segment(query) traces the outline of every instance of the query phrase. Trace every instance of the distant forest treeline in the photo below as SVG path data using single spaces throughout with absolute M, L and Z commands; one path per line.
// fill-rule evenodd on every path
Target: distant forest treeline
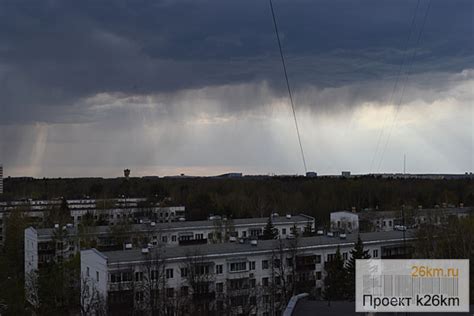
M 210 214 L 223 214 L 235 217 L 266 216 L 272 212 L 296 214 L 302 212 L 314 216 L 321 222 L 327 222 L 329 212 L 336 210 L 350 210 L 353 206 L 360 210 L 368 208 L 383 210 L 399 209 L 401 205 L 416 207 L 421 204 L 425 209 L 444 204 L 474 206 L 474 179 L 435 180 L 417 179 L 384 179 L 371 176 L 344 178 L 320 177 L 316 178 L 294 177 L 247 177 L 230 179 L 226 178 L 128 178 L 114 178 L 110 179 L 94 178 L 54 179 L 10 178 L 4 179 L 5 193 L 2 200 L 26 198 L 43 199 L 62 197 L 70 199 L 88 196 L 92 198 L 116 198 L 123 195 L 130 197 L 147 197 L 160 200 L 168 196 L 172 198 L 173 204 L 186 206 L 188 219 L 204 219 Z

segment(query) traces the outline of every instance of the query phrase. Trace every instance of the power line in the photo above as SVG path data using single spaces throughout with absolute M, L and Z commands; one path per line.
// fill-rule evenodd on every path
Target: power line
M 418 0 L 415 9 L 414 14 L 411 21 L 409 33 L 405 46 L 402 61 L 399 67 L 395 82 L 392 91 L 388 100 L 390 102 L 387 104 L 391 104 L 399 83 L 403 68 L 405 64 L 406 58 L 408 55 L 408 51 L 409 43 L 413 33 L 418 10 L 419 8 L 420 0 Z M 388 119 L 388 115 L 386 115 L 381 129 L 378 138 L 376 148 L 370 166 L 369 173 L 371 173 L 380 145 L 385 127 Z
M 431 0 L 428 0 L 428 4 L 425 13 L 415 46 L 412 54 L 411 59 L 407 66 L 407 70 L 405 74 L 405 79 L 403 84 L 399 101 L 396 107 L 396 110 L 394 118 L 384 147 L 377 170 L 381 171 L 380 170 L 381 166 L 390 138 L 398 117 L 403 99 L 405 90 L 407 83 L 409 73 L 411 68 L 413 64 L 414 58 L 420 42 L 426 22 L 427 18 L 431 5 Z
M 280 55 L 284 72 L 285 79 L 287 87 L 290 102 L 294 119 L 296 131 L 298 139 L 301 154 L 305 172 L 306 174 L 307 169 L 304 152 L 301 140 L 298 123 L 295 110 L 292 94 L 288 77 L 285 60 L 279 35 L 277 23 L 272 2 L 272 0 L 269 0 L 273 21 L 275 31 L 277 39 Z

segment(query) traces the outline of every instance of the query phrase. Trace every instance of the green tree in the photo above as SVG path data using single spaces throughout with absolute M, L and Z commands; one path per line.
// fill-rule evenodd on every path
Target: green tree
M 109 235 L 113 242 L 114 247 L 118 250 L 122 249 L 125 242 L 128 241 L 133 230 L 133 228 L 131 224 L 127 219 L 124 219 L 114 225 L 110 226 L 109 227 Z M 139 245 L 135 245 L 138 246 L 144 246 L 141 244 Z
M 350 252 L 350 258 L 346 264 L 345 269 L 347 276 L 347 284 L 344 288 L 346 291 L 346 298 L 350 300 L 354 300 L 355 296 L 355 277 L 356 259 L 370 259 L 371 257 L 368 250 L 364 250 L 364 246 L 359 234 L 357 241 L 354 246 L 354 247 Z
M 447 224 L 441 225 L 426 224 L 421 226 L 416 233 L 416 240 L 413 244 L 413 256 L 417 258 L 430 259 L 469 259 L 470 269 L 470 303 L 474 304 L 474 216 L 472 215 L 461 219 L 454 217 L 450 218 Z
M 290 231 L 293 236 L 295 237 L 299 237 L 300 234 L 298 229 L 295 222 L 291 228 L 290 226 Z
M 96 239 L 93 235 L 94 227 L 95 222 L 93 216 L 90 212 L 87 212 L 86 214 L 82 216 L 82 219 L 78 226 L 78 235 L 81 249 L 86 249 L 96 247 Z
M 305 237 L 309 237 L 314 235 L 313 229 L 312 227 L 312 223 L 308 221 L 308 222 L 305 228 L 304 229 L 303 236 Z
M 330 301 L 341 300 L 345 300 L 345 292 L 344 287 L 346 286 L 347 276 L 346 271 L 344 268 L 344 261 L 341 255 L 340 250 L 338 245 L 334 258 L 330 261 L 326 262 L 324 267 L 326 275 L 324 279 L 324 287 L 323 296 L 328 302 L 330 305 Z
M 278 235 L 278 231 L 274 226 L 272 221 L 272 217 L 271 214 L 263 231 L 263 233 L 262 238 L 266 240 L 276 239 Z
M 39 270 L 38 277 L 38 284 L 39 306 L 37 313 L 40 315 L 66 315 L 73 311 L 78 311 L 80 302 L 80 262 L 79 253 L 71 259 L 61 262 L 55 262 L 46 264 Z
M 71 213 L 66 199 L 64 198 L 63 197 L 59 206 L 55 205 L 47 212 L 44 223 L 46 227 L 50 227 L 56 224 L 58 224 L 61 226 L 65 225 L 72 222 L 71 219 Z
M 27 225 L 27 220 L 22 209 L 14 209 L 6 219 L 6 233 L 4 247 L 0 253 L 0 313 L 3 315 L 23 315 L 27 314 L 25 309 L 24 290 L 24 230 Z

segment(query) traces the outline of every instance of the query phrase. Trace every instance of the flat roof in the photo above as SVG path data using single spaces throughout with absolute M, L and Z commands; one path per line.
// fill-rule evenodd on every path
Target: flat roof
M 336 211 L 329 213 L 332 214 L 341 214 L 339 213 L 347 214 L 353 216 L 358 216 L 358 213 L 344 210 L 342 211 Z
M 258 240 L 257 246 L 246 243 L 242 244 L 238 243 L 227 243 L 209 244 L 174 247 L 159 247 L 150 249 L 149 254 L 145 255 L 141 253 L 141 249 L 137 249 L 114 251 L 102 252 L 108 259 L 109 264 L 137 263 L 149 260 L 164 259 L 168 261 L 182 260 L 190 256 L 202 256 L 209 259 L 226 256 L 244 256 L 257 253 L 270 253 L 278 247 L 281 240 L 284 249 L 293 248 L 295 239 L 278 239 L 276 240 Z M 346 240 L 338 237 L 319 236 L 309 237 L 303 237 L 297 240 L 297 246 L 300 251 L 331 247 L 335 245 L 352 247 L 357 240 L 358 234 L 347 234 Z M 381 232 L 361 233 L 360 236 L 365 245 L 383 242 L 389 242 L 400 243 L 403 239 L 403 231 L 390 231 L 388 232 Z M 410 240 L 414 239 L 414 230 L 406 230 L 406 240 Z
M 156 231 L 157 233 L 167 231 L 179 231 L 195 229 L 211 229 L 215 228 L 217 223 L 221 222 L 224 227 L 225 223 L 225 220 L 203 220 L 201 221 L 185 221 L 158 223 L 154 226 L 149 223 L 145 224 L 130 224 L 131 232 L 149 232 Z M 283 224 L 306 223 L 315 219 L 309 215 L 300 214 L 289 217 L 283 216 L 273 217 L 273 224 Z M 245 218 L 228 220 L 234 227 L 249 226 L 258 226 L 267 225 L 268 217 L 263 218 Z M 95 235 L 108 234 L 112 226 L 90 226 L 88 229 L 87 235 Z M 37 229 L 39 237 L 47 238 L 48 236 L 52 236 L 54 229 L 52 228 Z M 68 233 L 74 236 L 78 234 L 78 229 L 74 227 L 68 229 Z
M 474 212 L 474 207 L 454 207 L 452 208 L 438 208 L 406 209 L 405 211 L 406 216 L 425 216 L 439 213 L 440 214 L 470 214 Z M 359 214 L 361 219 L 368 219 L 386 217 L 401 217 L 402 211 L 400 208 L 400 210 L 388 211 L 363 211 L 356 213 Z

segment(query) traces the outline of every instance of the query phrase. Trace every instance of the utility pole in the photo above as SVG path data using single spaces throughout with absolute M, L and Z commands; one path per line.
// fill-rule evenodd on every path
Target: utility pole
M 404 176 L 406 173 L 406 154 L 404 154 L 404 158 L 403 171 Z
M 404 258 L 406 259 L 407 257 L 406 240 L 406 232 L 405 219 L 405 215 L 404 210 L 405 206 L 403 203 L 402 208 L 402 222 L 403 228 L 402 226 L 403 238 Z

